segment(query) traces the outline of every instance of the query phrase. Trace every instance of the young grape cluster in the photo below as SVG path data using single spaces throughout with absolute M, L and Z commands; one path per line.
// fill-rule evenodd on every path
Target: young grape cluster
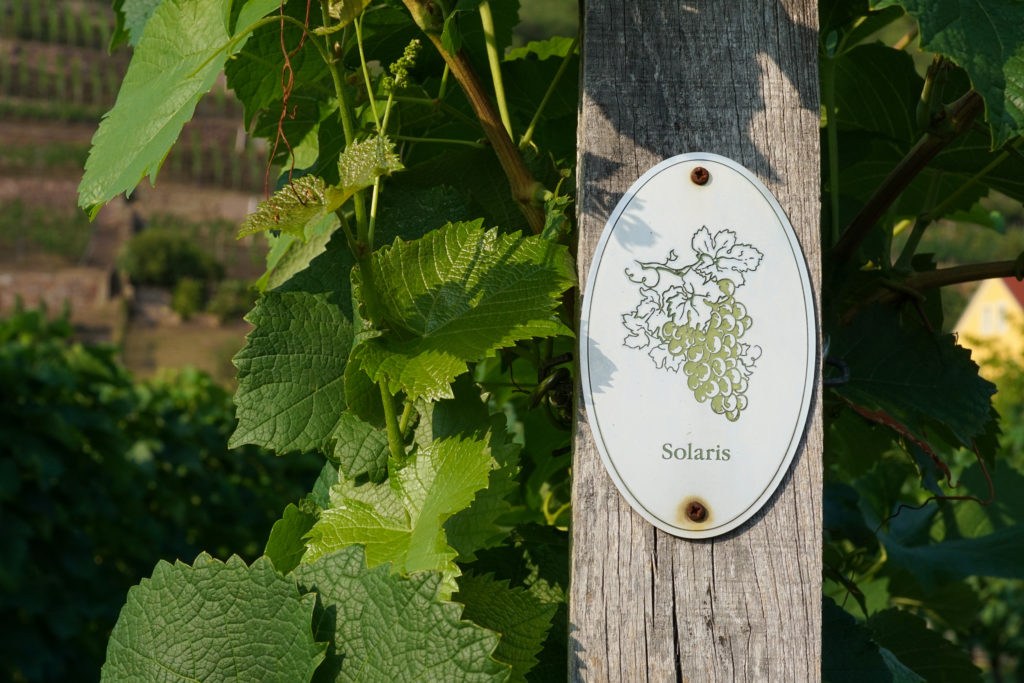
M 760 354 L 760 349 L 741 343 L 740 339 L 751 326 L 752 320 L 743 304 L 734 298 L 735 286 L 729 279 L 718 282 L 723 297 L 711 305 L 710 319 L 700 328 L 668 322 L 663 327 L 662 331 L 672 355 L 684 357 L 682 367 L 687 379 L 687 384 L 699 403 L 709 402 L 713 411 L 724 416 L 731 421 L 736 421 L 747 405 L 746 393 L 753 363 Z

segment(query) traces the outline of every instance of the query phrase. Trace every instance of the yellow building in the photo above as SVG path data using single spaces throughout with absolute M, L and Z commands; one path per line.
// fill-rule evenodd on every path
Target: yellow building
M 1024 362 L 1024 283 L 1012 277 L 999 279 L 990 279 L 982 282 L 971 298 L 966 308 L 954 327 L 960 345 L 972 350 L 972 357 L 978 362 L 995 355 Z

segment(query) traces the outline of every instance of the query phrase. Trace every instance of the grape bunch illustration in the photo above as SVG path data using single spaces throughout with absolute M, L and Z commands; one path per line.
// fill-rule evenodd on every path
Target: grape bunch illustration
M 696 258 L 694 262 L 683 265 L 675 251 L 671 250 L 664 262 L 636 262 L 640 269 L 628 268 L 624 271 L 630 281 L 639 286 L 640 301 L 634 310 L 622 316 L 623 324 L 629 333 L 624 339 L 624 346 L 646 352 L 657 368 L 684 373 L 688 385 L 698 403 L 708 403 L 714 413 L 736 422 L 748 404 L 746 393 L 762 348 L 741 342 L 753 323 L 745 305 L 736 299 L 735 294 L 746 282 L 745 274 L 757 270 L 764 255 L 751 245 L 738 243 L 736 232 L 723 229 L 714 234 L 704 225 L 692 237 L 691 246 Z

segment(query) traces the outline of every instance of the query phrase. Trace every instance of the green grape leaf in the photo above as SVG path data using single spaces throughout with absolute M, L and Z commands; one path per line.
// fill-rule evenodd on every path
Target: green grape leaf
M 949 641 L 939 632 L 929 629 L 923 619 L 906 611 L 892 608 L 873 614 L 866 624 L 875 642 L 892 653 L 905 666 L 929 682 L 940 683 L 947 682 L 968 683 L 982 680 L 980 670 L 975 667 L 966 651 Z
M 971 449 L 974 441 L 984 434 L 991 419 L 990 404 L 996 386 L 979 376 L 977 366 L 971 359 L 969 351 L 957 345 L 953 335 L 933 335 L 917 325 L 901 324 L 897 314 L 881 307 L 874 307 L 861 313 L 848 325 L 833 333 L 832 355 L 845 361 L 850 371 L 850 381 L 832 390 L 863 410 L 876 413 L 895 429 L 905 428 L 906 434 L 925 444 L 931 439 L 929 433 Z
M 478 492 L 470 506 L 452 516 L 444 525 L 449 544 L 458 552 L 460 562 L 475 561 L 477 551 L 499 545 L 507 536 L 512 528 L 498 521 L 512 509 L 508 498 L 518 486 L 516 478 L 519 471 L 518 455 L 520 447 L 508 438 L 505 415 L 490 415 L 478 388 L 466 374 L 453 383 L 454 398 L 432 403 L 421 401 L 416 405 L 420 420 L 414 433 L 414 439 L 421 447 L 427 447 L 432 441 L 449 438 L 472 438 L 486 441 L 497 466 L 491 471 L 487 488 Z
M 278 289 L 265 293 L 247 317 L 256 328 L 246 337 L 246 345 L 233 360 L 238 370 L 238 389 L 234 397 L 239 423 L 231 439 L 231 447 L 252 442 L 279 452 L 314 450 L 326 446 L 346 406 L 345 373 L 353 337 L 351 294 L 348 277 L 340 276 L 352 270 L 353 262 L 343 237 L 336 233 L 325 251 Z
M 840 130 L 867 130 L 880 133 L 892 139 L 911 144 L 922 134 L 916 122 L 916 109 L 923 81 L 914 68 L 912 56 L 903 51 L 897 51 L 879 43 L 872 43 L 858 46 L 837 57 L 834 64 L 836 103 L 836 124 Z
M 322 222 L 356 192 L 373 184 L 376 178 L 402 168 L 387 138 L 376 137 L 354 143 L 343 152 L 339 160 L 339 186 L 327 186 L 323 179 L 315 176 L 304 176 L 285 185 L 266 201 L 260 203 L 256 212 L 246 217 L 238 234 L 239 238 L 268 229 L 278 230 L 304 239 L 309 230 Z
M 1024 22 L 1024 5 L 1018 0 L 985 0 L 975 3 L 964 3 L 959 0 L 872 0 L 872 9 L 899 5 L 918 20 L 921 37 L 921 48 L 947 56 L 966 70 L 974 87 L 985 99 L 987 119 L 992 129 L 991 148 L 997 148 L 1024 130 L 1024 34 L 1018 29 Z
M 393 395 L 403 390 L 409 398 L 451 398 L 450 382 L 467 369 L 467 364 L 521 339 L 569 333 L 554 313 L 562 292 L 573 285 L 572 263 L 565 249 L 540 238 L 504 235 L 495 230 L 485 231 L 480 222 L 450 224 L 414 242 L 399 241 L 374 254 L 371 264 L 372 276 L 380 291 L 381 306 L 376 326 L 390 331 L 387 335 L 367 340 L 356 347 L 353 358 L 374 382 L 385 381 Z
M 485 54 L 485 40 L 479 13 L 479 6 L 482 0 L 458 0 L 447 15 L 442 30 L 441 39 L 443 48 L 451 53 L 464 49 L 479 68 L 486 72 L 486 62 L 482 61 Z M 490 7 L 494 22 L 496 47 L 499 55 L 503 54 L 512 41 L 513 31 L 519 20 L 519 0 L 490 0 Z
M 124 0 L 118 3 L 120 11 L 123 15 L 123 27 L 127 34 L 127 43 L 133 47 L 138 45 L 143 33 L 145 26 L 162 0 Z
M 920 510 L 905 510 L 900 516 L 908 527 L 925 529 L 928 533 L 923 539 L 899 534 L 895 531 L 878 536 L 885 546 L 890 564 L 912 571 L 916 581 L 925 591 L 933 592 L 946 582 L 973 576 L 1004 577 L 1014 579 L 1024 579 L 1024 566 L 1019 559 L 1024 553 L 1024 525 L 1019 521 L 1024 513 L 1024 477 L 1000 460 L 991 475 L 997 495 L 989 506 L 972 503 L 954 506 L 944 514 L 938 514 L 932 505 Z M 965 470 L 959 480 L 957 494 L 973 496 L 981 501 L 990 498 L 989 481 L 977 464 Z
M 350 412 L 369 424 L 382 429 L 385 423 L 382 401 L 379 389 L 359 367 L 356 363 L 349 363 L 345 375 L 345 396 Z
M 830 598 L 824 597 L 822 607 L 822 680 L 832 683 L 860 683 L 864 681 L 883 681 L 890 680 L 889 671 L 876 643 L 871 638 L 870 632 Z
M 339 180 L 338 186 L 346 191 L 353 191 L 372 185 L 377 177 L 388 175 L 403 168 L 390 140 L 384 136 L 376 136 L 352 144 L 341 154 L 338 162 Z
M 477 491 L 487 486 L 492 461 L 485 441 L 448 439 L 434 442 L 429 448 L 418 450 L 401 469 L 392 462 L 390 479 L 386 483 L 357 485 L 344 480 L 331 489 L 331 507 L 323 512 L 311 531 L 304 561 L 311 562 L 348 545 L 363 544 L 370 567 L 390 562 L 393 571 L 405 574 L 423 570 L 440 571 L 444 577 L 443 589 L 449 593 L 454 587 L 453 580 L 460 572 L 453 561 L 457 553 L 448 546 L 443 525 L 448 518 L 469 506 Z
M 508 581 L 496 579 L 490 574 L 480 576 L 468 574 L 458 579 L 459 591 L 452 599 L 465 605 L 463 617 L 483 627 L 502 634 L 498 646 L 494 653 L 494 659 L 512 666 L 512 676 L 508 679 L 510 683 L 524 683 L 528 672 L 538 663 L 537 655 L 541 650 L 557 609 L 557 605 L 543 602 L 523 588 L 510 588 Z
M 112 4 L 112 8 L 115 18 L 115 25 L 109 42 L 108 49 L 111 53 L 119 46 L 128 43 L 130 36 L 129 32 L 127 28 L 123 8 L 125 0 L 113 0 Z
M 268 268 L 255 284 L 261 293 L 269 289 L 273 289 L 281 285 L 294 275 L 308 267 L 311 261 L 325 250 L 334 232 L 341 225 L 338 217 L 333 213 L 326 216 L 320 221 L 307 224 L 302 238 L 285 233 L 277 234 L 268 233 L 267 238 L 270 245 L 266 259 Z
M 228 87 L 233 90 L 244 107 L 244 124 L 249 129 L 255 116 L 283 99 L 281 71 L 284 67 L 284 57 L 281 46 L 283 41 L 290 51 L 299 45 L 302 35 L 301 27 L 290 22 L 284 23 L 283 36 L 280 22 L 273 22 L 255 30 L 243 48 L 228 60 L 224 70 Z M 308 44 L 289 58 L 294 80 L 293 95 L 317 87 L 333 92 L 330 72 L 317 49 L 312 44 Z M 305 24 L 306 3 L 285 3 L 285 15 Z M 318 10 L 310 14 L 310 25 L 317 26 L 321 15 Z M 281 113 L 278 106 L 277 117 Z
M 524 151 L 524 158 L 538 179 L 548 182 L 551 188 L 559 181 L 547 174 L 550 162 L 547 151 L 556 159 L 575 158 L 575 137 L 577 121 L 579 61 L 578 52 L 574 51 L 566 62 L 565 58 L 574 41 L 566 38 L 554 38 L 549 41 L 535 42 L 510 53 L 502 64 L 508 106 L 514 128 L 523 131 L 539 111 L 541 115 L 534 127 L 532 140 L 544 153 L 536 158 L 530 159 L 535 152 L 532 146 Z M 556 87 L 549 92 L 549 87 L 557 76 L 559 80 Z
M 331 17 L 338 20 L 337 26 L 345 26 L 359 16 L 370 3 L 373 0 L 331 0 L 329 7 L 329 13 Z
M 325 186 L 323 179 L 313 176 L 304 176 L 284 186 L 268 199 L 260 203 L 256 211 L 245 218 L 238 234 L 239 238 L 265 230 L 272 229 L 304 239 L 308 229 L 322 222 L 348 199 L 352 193 Z
M 295 582 L 280 575 L 266 558 L 257 559 L 250 568 L 236 555 L 224 563 L 203 554 L 191 566 L 178 562 L 173 565 L 161 560 L 152 576 L 131 589 L 110 638 L 102 674 L 102 681 L 254 680 L 265 681 L 308 681 L 323 658 L 327 643 L 315 642 L 311 626 L 316 596 L 299 594 Z
M 228 56 L 244 44 L 245 36 L 234 35 L 228 28 L 230 1 L 210 2 L 206 0 L 163 0 L 149 19 L 134 54 L 113 109 L 103 118 L 93 139 L 83 178 L 78 189 L 80 206 L 93 217 L 105 203 L 122 192 L 131 192 L 146 174 L 154 183 L 159 168 L 203 94 L 211 89 Z M 241 20 L 261 16 L 278 3 L 267 0 L 251 0 L 243 7 Z
M 575 39 L 561 36 L 556 36 L 545 40 L 528 42 L 525 46 L 515 48 L 508 50 L 504 58 L 506 62 L 529 58 L 533 56 L 542 61 L 552 57 L 563 58 L 568 55 L 570 50 L 575 48 Z
M 239 387 L 235 395 L 239 422 L 230 442 L 231 448 L 250 443 L 273 449 L 279 453 L 314 450 L 324 445 L 336 427 L 340 414 L 345 408 L 344 373 L 352 341 L 351 321 L 325 295 L 300 292 L 281 292 L 275 290 L 265 294 L 246 318 L 256 328 L 246 336 L 246 344 L 233 361 L 238 370 Z
M 879 652 L 883 660 L 891 675 L 892 683 L 927 683 L 925 678 L 920 676 L 898 659 L 894 653 L 883 647 L 879 647 Z
M 920 135 L 916 122 L 916 110 L 924 80 L 917 74 L 909 55 L 877 44 L 859 45 L 835 59 L 835 68 L 840 175 L 839 190 L 843 196 L 854 199 L 853 206 L 858 207 L 872 194 L 907 153 Z M 944 206 L 948 215 L 958 210 L 968 210 L 991 187 L 1015 199 L 1024 200 L 1024 159 L 1014 154 L 990 168 L 998 156 L 989 149 L 989 134 L 972 128 L 949 143 L 897 198 L 889 211 L 893 219 L 918 216 L 923 208 L 935 205 L 935 197 L 944 198 L 961 191 L 956 202 Z M 966 73 L 956 68 L 951 74 L 946 90 L 952 93 L 962 93 L 968 86 Z
M 460 606 L 436 600 L 441 576 L 433 572 L 418 572 L 406 578 L 391 574 L 386 566 L 367 569 L 363 549 L 357 546 L 343 549 L 297 568 L 292 575 L 303 590 L 316 592 L 319 599 L 313 620 L 316 636 L 331 643 L 326 659 L 317 672 L 315 680 L 337 682 L 375 680 L 407 681 L 421 680 L 486 682 L 507 680 L 510 668 L 491 657 L 499 641 L 497 634 L 460 618 Z
M 305 542 L 303 538 L 313 525 L 316 519 L 315 515 L 301 510 L 294 504 L 289 504 L 285 509 L 281 519 L 274 524 L 271 530 L 264 554 L 269 558 L 278 572 L 286 574 L 298 566 L 305 551 Z
M 471 220 L 475 217 L 462 194 L 450 186 L 434 186 L 426 188 L 407 184 L 404 173 L 393 178 L 386 186 L 387 191 L 381 195 L 375 238 L 379 244 L 390 244 L 397 237 L 407 241 L 418 239 L 430 231 L 448 223 Z
M 380 482 L 387 478 L 387 465 L 389 454 L 389 446 L 385 432 L 362 420 L 352 413 L 346 413 L 341 416 L 332 438 L 334 442 L 333 458 L 346 478 L 353 479 L 366 474 L 372 482 Z
M 840 35 L 844 48 L 851 48 L 881 29 L 904 15 L 900 7 L 892 7 L 881 11 L 869 12 L 867 0 L 858 0 L 854 3 L 847 0 L 822 0 L 819 4 L 819 31 L 824 43 L 828 44 L 834 33 L 836 48 L 840 42 Z
M 342 480 L 339 469 L 335 464 L 328 460 L 325 464 L 313 486 L 312 490 L 305 500 L 316 506 L 316 513 L 318 516 L 321 511 L 330 507 L 330 488 Z
M 439 177 L 469 193 L 474 217 L 484 216 L 488 225 L 497 225 L 509 232 L 520 230 L 526 231 L 530 229 L 521 210 L 509 191 L 508 181 L 493 151 L 488 149 L 461 148 L 447 149 L 444 154 L 439 154 L 423 162 L 409 167 L 402 175 L 402 180 L 410 185 L 426 188 L 436 187 Z

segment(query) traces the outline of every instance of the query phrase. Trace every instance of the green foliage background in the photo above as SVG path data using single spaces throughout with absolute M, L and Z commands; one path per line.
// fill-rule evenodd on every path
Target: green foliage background
M 237 553 L 249 559 L 259 556 L 269 529 L 285 502 L 298 496 L 316 476 L 316 462 L 308 457 L 281 461 L 254 446 L 228 452 L 225 443 L 235 423 L 229 394 L 203 373 L 192 371 L 138 383 L 116 361 L 114 347 L 84 346 L 70 342 L 71 327 L 65 317 L 50 321 L 43 311 L 18 311 L 0 323 L 0 498 L 0 617 L 7 633 L 0 643 L 0 677 L 9 680 L 95 680 L 126 589 L 151 572 L 155 559 L 193 558 L 203 548 L 221 558 Z

